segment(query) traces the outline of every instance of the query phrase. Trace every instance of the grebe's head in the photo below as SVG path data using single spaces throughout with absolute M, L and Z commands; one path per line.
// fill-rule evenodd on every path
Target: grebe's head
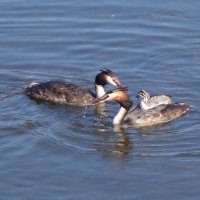
M 125 88 L 119 88 L 111 91 L 107 93 L 103 96 L 99 98 L 99 101 L 116 101 L 123 107 L 128 110 L 132 105 L 133 103 L 127 93 L 126 94 L 127 87 Z
M 139 98 L 143 99 L 147 101 L 150 99 L 150 96 L 148 92 L 144 90 L 140 90 L 142 91 L 139 91 L 136 97 Z
M 96 84 L 99 85 L 106 86 L 104 85 L 109 84 L 119 87 L 124 87 L 122 83 L 120 81 L 116 73 L 115 73 L 108 69 L 104 69 L 106 70 L 100 70 L 102 71 L 98 74 L 97 75 L 95 81 Z

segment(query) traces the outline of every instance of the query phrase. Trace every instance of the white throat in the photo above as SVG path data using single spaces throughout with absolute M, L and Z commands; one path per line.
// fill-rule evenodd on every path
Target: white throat
M 101 85 L 99 85 L 95 84 L 95 87 L 97 98 L 99 98 L 106 94 L 103 86 Z
M 149 108 L 149 107 L 144 100 L 141 100 L 140 105 L 140 107 L 144 110 L 148 110 Z
M 121 125 L 125 116 L 128 111 L 128 110 L 121 106 L 116 116 L 114 117 L 113 122 L 114 125 Z

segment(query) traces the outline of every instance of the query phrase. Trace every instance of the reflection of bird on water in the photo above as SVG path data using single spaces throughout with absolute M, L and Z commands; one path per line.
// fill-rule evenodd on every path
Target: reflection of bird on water
M 98 142 L 96 145 L 96 149 L 101 152 L 103 156 L 107 159 L 111 159 L 125 160 L 129 154 L 133 149 L 133 141 L 129 139 L 129 138 L 123 127 L 119 127 L 121 128 L 115 128 L 114 131 L 110 132 L 107 129 L 106 131 L 106 135 L 103 137 L 106 137 L 105 141 L 101 142 Z

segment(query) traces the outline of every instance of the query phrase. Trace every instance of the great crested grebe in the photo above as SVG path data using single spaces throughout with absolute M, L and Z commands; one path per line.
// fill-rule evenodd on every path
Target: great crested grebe
M 50 81 L 39 83 L 33 83 L 29 86 L 27 87 L 25 91 L 28 96 L 32 99 L 39 101 L 52 102 L 50 103 L 63 104 L 78 105 L 82 106 L 87 105 L 91 105 L 97 103 L 96 98 L 99 98 L 105 94 L 104 87 L 107 84 L 111 84 L 115 86 L 122 87 L 122 85 L 118 77 L 115 73 L 108 69 L 104 70 L 100 70 L 102 71 L 100 73 L 96 75 L 95 82 L 95 87 L 96 95 L 92 92 L 89 90 L 75 84 L 58 80 Z
M 162 104 L 155 107 L 151 109 L 145 110 L 141 109 L 139 105 L 129 111 L 132 105 L 132 102 L 129 97 L 125 90 L 125 89 L 120 88 L 122 89 L 117 89 L 107 93 L 99 99 L 99 101 L 103 100 L 104 101 L 112 101 L 112 100 L 116 101 L 120 104 L 120 108 L 113 120 L 113 124 L 116 125 L 122 125 L 136 127 L 142 127 L 155 125 L 164 123 L 169 122 L 181 116 L 186 113 L 190 109 L 190 105 L 183 103 L 170 104 L 166 105 Z
M 147 91 L 143 90 L 142 90 L 140 91 L 139 91 L 136 97 L 141 98 L 140 105 L 141 109 L 146 110 L 150 109 L 156 106 L 163 104 L 171 104 L 172 102 L 171 96 L 167 95 L 160 95 L 150 96 L 150 95 Z

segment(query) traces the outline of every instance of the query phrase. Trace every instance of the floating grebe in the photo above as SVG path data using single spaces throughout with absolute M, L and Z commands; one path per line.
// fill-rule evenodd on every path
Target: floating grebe
M 109 101 L 113 100 L 118 102 L 120 104 L 120 108 L 113 120 L 113 124 L 116 125 L 123 125 L 128 126 L 139 127 L 150 126 L 164 123 L 169 122 L 181 116 L 186 113 L 190 109 L 190 105 L 184 103 L 168 104 L 169 105 L 162 104 L 155 107 L 151 109 L 145 110 L 141 109 L 139 105 L 129 111 L 132 105 L 132 102 L 129 97 L 125 90 L 125 89 L 120 88 L 122 89 L 117 89 L 107 93 L 98 100 L 102 101 L 101 100 L 105 101 Z
M 95 88 L 96 94 L 95 94 L 89 90 L 75 84 L 63 81 L 58 80 L 39 83 L 33 83 L 29 86 L 26 89 L 26 94 L 32 99 L 39 101 L 51 102 L 52 103 L 60 104 L 81 105 L 79 106 L 90 105 L 97 103 L 96 99 L 104 95 L 105 94 L 104 87 L 107 84 L 111 84 L 115 86 L 122 87 L 122 85 L 118 77 L 115 73 L 108 69 L 105 70 L 101 70 L 101 72 L 96 76 L 95 81 Z
M 141 98 L 140 105 L 141 109 L 146 110 L 150 109 L 156 106 L 163 104 L 171 104 L 172 102 L 171 96 L 167 95 L 160 95 L 150 96 L 150 95 L 147 91 L 143 90 L 142 90 L 138 92 L 137 97 L 140 98 Z

